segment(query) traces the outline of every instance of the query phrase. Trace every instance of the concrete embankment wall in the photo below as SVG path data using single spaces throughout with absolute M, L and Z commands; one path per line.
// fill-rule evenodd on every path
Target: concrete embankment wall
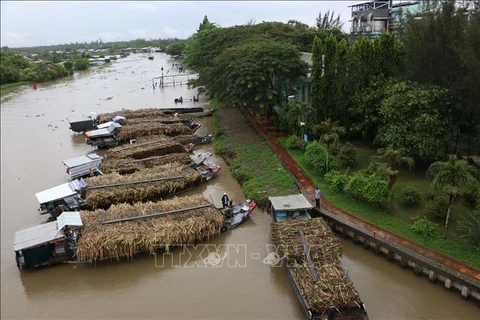
M 366 249 L 371 250 L 376 254 L 384 257 L 389 261 L 398 263 L 403 268 L 407 268 L 411 270 L 417 275 L 426 275 L 431 282 L 440 282 L 447 290 L 454 290 L 461 294 L 463 298 L 475 301 L 480 307 L 480 282 L 476 279 L 463 275 L 455 270 L 431 260 L 405 247 L 399 245 L 362 227 L 352 223 L 344 218 L 322 209 L 322 210 L 315 210 L 315 213 L 322 217 L 329 224 L 333 231 L 340 233 L 345 239 L 350 239 L 355 243 L 361 245 Z

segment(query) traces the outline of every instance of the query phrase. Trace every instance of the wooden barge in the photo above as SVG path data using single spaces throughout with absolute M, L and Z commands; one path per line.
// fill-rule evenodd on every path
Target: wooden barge
M 270 203 L 270 209 L 274 222 L 272 226 L 272 238 L 289 280 L 307 319 L 369 319 L 365 307 L 353 285 L 339 261 L 341 254 L 340 243 L 324 220 L 320 218 L 311 219 L 310 213 L 313 209 L 312 205 L 302 194 L 276 197 L 269 197 Z
M 217 209 L 199 194 L 188 197 L 171 199 L 166 201 L 129 204 L 123 203 L 115 205 L 106 210 L 71 212 L 64 212 L 55 221 L 16 232 L 14 248 L 18 269 L 32 269 L 43 266 L 67 262 L 94 262 L 106 260 L 132 259 L 139 254 L 145 252 L 152 255 L 159 250 L 168 250 L 172 248 L 192 244 L 219 233 L 235 227 L 247 218 L 256 207 L 255 201 L 248 201 L 223 209 Z

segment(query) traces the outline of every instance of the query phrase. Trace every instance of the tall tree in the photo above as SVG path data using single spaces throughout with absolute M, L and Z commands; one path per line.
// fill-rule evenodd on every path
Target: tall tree
M 404 154 L 405 148 L 398 148 L 396 149 L 389 146 L 386 148 L 382 148 L 377 150 L 377 154 L 374 158 L 375 161 L 378 161 L 389 179 L 388 187 L 388 211 L 390 214 L 391 208 L 391 203 L 393 196 L 393 187 L 396 181 L 397 177 L 399 173 L 399 167 L 403 164 L 407 164 L 409 168 L 412 168 L 414 164 L 414 160 L 410 157 L 406 157 Z
M 343 26 L 343 21 L 342 23 L 339 13 L 336 18 L 335 16 L 335 12 L 333 10 L 331 13 L 329 9 L 323 16 L 321 12 L 320 11 L 318 16 L 316 19 L 316 25 L 318 29 L 327 30 L 329 31 L 335 29 L 339 29 L 341 30 Z
M 454 155 L 449 155 L 448 160 L 446 161 L 439 161 L 432 163 L 427 172 L 427 176 L 432 177 L 433 178 L 432 183 L 433 189 L 445 193 L 448 197 L 448 202 L 447 213 L 445 223 L 444 238 L 446 238 L 448 230 L 450 216 L 452 211 L 452 204 L 457 197 L 462 191 L 462 187 L 472 187 L 479 184 L 475 178 L 474 173 L 474 168 L 463 159 L 459 159 Z
M 451 112 L 451 98 L 447 90 L 434 86 L 401 81 L 393 84 L 386 89 L 386 98 L 382 101 L 379 112 L 381 123 L 377 136 L 378 140 L 384 145 L 390 145 L 394 148 L 405 148 L 406 155 L 413 157 L 417 160 L 432 161 L 438 160 L 444 156 L 447 144 L 451 139 L 452 128 L 454 124 Z

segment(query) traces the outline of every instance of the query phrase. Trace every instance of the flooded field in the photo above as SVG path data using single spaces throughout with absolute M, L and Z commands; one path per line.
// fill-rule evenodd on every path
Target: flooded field
M 270 243 L 270 215 L 257 209 L 250 220 L 235 229 L 213 238 L 202 246 L 155 257 L 140 256 L 137 260 L 116 263 L 104 263 L 97 265 L 65 264 L 37 270 L 33 272 L 19 272 L 14 259 L 13 244 L 15 231 L 37 225 L 44 220 L 37 212 L 38 205 L 34 193 L 68 181 L 61 160 L 96 151 L 85 144 L 83 135 L 75 135 L 70 131 L 67 119 L 92 112 L 103 113 L 121 109 L 158 108 L 171 108 L 175 98 L 184 97 L 182 107 L 204 106 L 205 101 L 191 102 L 196 92 L 185 87 L 187 75 L 176 77 L 183 84 L 153 89 L 152 78 L 160 77 L 162 67 L 164 76 L 178 74 L 178 70 L 164 54 L 156 54 L 153 61 L 148 60 L 147 55 L 137 54 L 120 60 L 105 68 L 97 68 L 51 84 L 43 84 L 36 90 L 26 88 L 1 105 L 1 256 L 1 316 L 6 319 L 44 318 L 119 319 L 141 319 L 152 318 L 175 319 L 299 319 L 303 315 L 282 268 L 273 268 L 262 261 L 267 255 L 266 245 Z M 478 317 L 480 308 L 462 300 L 458 294 L 449 292 L 390 263 L 361 248 L 342 240 L 345 254 L 343 262 L 367 307 L 371 319 L 473 319 Z M 221 195 L 226 191 L 235 203 L 244 199 L 241 188 L 231 175 L 222 159 L 214 154 L 212 161 L 221 165 L 222 169 L 215 180 L 190 193 L 199 192 L 219 206 Z M 225 259 L 218 265 L 207 264 L 204 260 L 209 254 L 209 249 Z M 205 134 L 213 132 L 212 118 L 200 119 L 202 126 L 199 132 Z M 197 150 L 214 152 L 211 143 Z

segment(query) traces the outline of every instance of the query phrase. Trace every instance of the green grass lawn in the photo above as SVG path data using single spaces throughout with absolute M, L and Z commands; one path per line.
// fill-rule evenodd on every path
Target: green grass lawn
M 10 89 L 14 89 L 24 85 L 29 84 L 29 82 L 15 82 L 17 83 L 12 83 L 0 85 L 0 93 L 3 94 L 10 92 Z
M 353 199 L 347 193 L 335 191 L 321 176 L 317 175 L 307 161 L 307 160 L 302 150 L 289 150 L 290 154 L 320 188 L 329 202 L 373 224 L 444 254 L 458 260 L 480 269 L 480 256 L 479 251 L 460 242 L 455 234 L 454 218 L 469 210 L 464 205 L 458 204 L 453 207 L 454 215 L 451 221 L 452 223 L 449 229 L 449 238 L 445 239 L 438 234 L 428 238 L 423 237 L 410 229 L 411 217 L 421 215 L 422 206 L 415 208 L 407 208 L 400 205 L 398 200 L 395 201 L 395 209 L 392 215 L 388 215 L 385 211 L 368 205 Z M 409 172 L 408 171 L 399 174 L 397 189 L 400 189 L 413 183 L 422 191 L 429 190 L 430 186 L 430 182 L 425 178 L 425 175 L 415 174 L 415 171 Z M 359 149 L 359 162 L 357 166 L 349 172 L 359 170 L 368 164 L 369 155 L 373 155 L 375 151 L 362 148 Z M 439 222 L 438 231 L 443 231 L 443 223 Z M 283 144 L 287 138 L 279 138 L 279 141 Z M 426 202 L 422 199 L 422 203 Z
M 215 152 L 220 154 L 227 158 L 234 156 L 234 161 L 229 164 L 229 169 L 234 176 L 241 184 L 246 197 L 255 200 L 262 208 L 266 203 L 268 196 L 288 195 L 286 194 L 298 193 L 298 188 L 292 176 L 285 168 L 274 152 L 269 148 L 266 141 L 244 122 L 246 120 L 238 118 L 231 119 L 227 116 L 221 114 L 224 110 L 218 110 L 214 116 L 216 129 L 217 129 L 214 142 Z M 218 120 L 219 112 L 223 120 Z M 247 133 L 250 129 L 251 133 Z

